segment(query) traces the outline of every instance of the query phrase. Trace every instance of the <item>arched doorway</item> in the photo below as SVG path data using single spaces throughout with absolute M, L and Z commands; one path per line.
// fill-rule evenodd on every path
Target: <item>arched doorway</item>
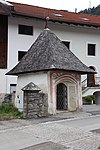
M 87 75 L 87 87 L 94 87 L 95 85 L 95 74 L 91 73 L 90 73 L 88 74 Z M 94 66 L 89 66 L 89 68 L 95 71 L 96 71 Z
M 64 85 L 66 84 L 60 83 L 57 85 L 57 95 L 56 100 L 57 98 L 56 105 L 57 110 L 67 110 L 68 106 L 67 95 L 67 87 Z

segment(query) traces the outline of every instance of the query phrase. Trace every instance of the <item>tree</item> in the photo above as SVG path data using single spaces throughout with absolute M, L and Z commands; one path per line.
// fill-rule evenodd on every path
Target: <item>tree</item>
M 99 5 L 96 7 L 90 8 L 83 10 L 82 10 L 78 13 L 91 14 L 96 15 L 100 15 L 100 5 Z

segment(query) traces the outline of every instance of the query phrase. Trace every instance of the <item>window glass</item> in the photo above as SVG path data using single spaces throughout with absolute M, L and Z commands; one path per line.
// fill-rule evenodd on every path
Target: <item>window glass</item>
M 18 51 L 18 60 L 19 62 L 22 58 L 27 52 L 25 51 Z
M 70 49 L 70 42 L 66 41 L 61 41 L 63 42 L 65 46 L 67 46 L 68 49 Z
M 33 26 L 22 25 L 18 25 L 18 33 L 20 34 L 29 35 L 33 35 Z
M 96 54 L 95 50 L 96 52 L 96 44 L 88 44 L 88 55 L 91 56 L 95 56 Z

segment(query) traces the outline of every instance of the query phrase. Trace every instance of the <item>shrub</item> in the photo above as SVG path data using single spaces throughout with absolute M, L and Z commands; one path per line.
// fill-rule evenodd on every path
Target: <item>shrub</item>
M 84 96 L 82 99 L 87 101 L 91 101 L 95 100 L 95 96 L 93 95 L 86 95 L 88 96 Z
M 0 107 L 0 120 L 10 119 L 15 118 L 21 118 L 22 117 L 22 113 L 18 111 L 18 109 L 14 106 L 11 104 L 1 104 Z

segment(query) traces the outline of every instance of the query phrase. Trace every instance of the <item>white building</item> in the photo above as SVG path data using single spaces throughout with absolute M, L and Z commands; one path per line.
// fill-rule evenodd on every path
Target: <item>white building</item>
M 99 51 L 100 45 L 100 16 L 96 16 L 84 14 L 72 13 L 71 12 L 42 8 L 39 7 L 22 4 L 14 3 L 7 3 L 3 4 L 1 0 L 0 7 L 0 21 L 0 34 L 0 53 L 1 51 L 0 60 L 0 99 L 2 100 L 6 92 L 7 93 L 11 93 L 16 90 L 17 77 L 11 76 L 6 76 L 5 74 L 15 66 L 23 55 L 29 48 L 31 45 L 36 39 L 40 33 L 45 27 L 47 25 L 69 48 L 80 60 L 88 66 L 92 66 L 95 70 L 97 72 L 96 76 L 98 79 L 98 83 L 99 85 L 100 69 L 99 61 L 100 57 L 100 49 Z M 86 75 L 82 79 L 82 80 L 86 79 Z M 49 20 L 47 22 L 46 19 L 48 16 Z M 86 83 L 85 81 L 85 85 L 86 87 Z

